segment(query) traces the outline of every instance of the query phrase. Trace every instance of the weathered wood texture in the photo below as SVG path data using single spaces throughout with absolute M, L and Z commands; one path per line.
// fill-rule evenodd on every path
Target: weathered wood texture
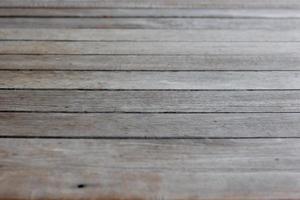
M 167 41 L 172 42 L 186 42 L 190 41 L 195 42 L 293 42 L 300 41 L 300 30 L 276 30 L 278 31 L 270 30 L 167 30 L 169 31 L 164 30 L 142 29 L 0 29 L 0 40 L 34 40 L 77 41 L 106 41 L 110 42 L 117 41 L 148 41 L 163 42 Z
M 202 72 L 128 72 L 125 71 L 121 72 L 70 71 L 66 72 L 62 71 L 1 71 L 0 76 L 0 89 L 6 89 L 10 88 L 17 89 L 54 89 L 139 89 L 147 90 L 156 89 L 184 89 L 189 90 L 193 89 L 206 90 L 228 90 L 239 89 L 243 90 L 252 89 L 300 89 L 300 71 L 286 72 L 279 71 L 265 72 L 241 72 L 237 71 L 231 72 L 212 72 L 208 71 Z
M 104 200 L 111 199 L 203 199 L 225 199 L 229 200 L 238 199 L 298 199 L 300 194 L 299 157 L 300 141 L 293 139 L 218 140 L 75 140 L 70 140 L 12 139 L 1 139 L 0 143 L 1 169 L 0 196 L 4 199 L 96 199 Z
M 299 30 L 300 26 L 300 19 L 298 18 L 285 19 L 279 18 L 260 19 L 246 18 L 0 18 L 0 27 L 3 28 L 45 28 L 58 28 L 62 29 L 75 28 L 116 29 L 162 29 L 166 30 L 175 29 L 196 29 L 207 30 L 211 29 L 216 30 L 285 30 Z
M 264 113 L 260 114 L 256 113 L 248 114 L 156 114 L 111 114 L 107 113 L 87 114 L 71 113 L 73 114 L 51 113 L 12 113 L 6 112 L 0 114 L 0 136 L 53 137 L 122 137 L 154 137 L 160 138 L 165 137 L 169 138 L 174 137 L 186 138 L 193 137 L 236 137 L 240 138 L 247 137 L 300 137 L 299 128 L 300 130 L 300 113 Z
M 58 7 L 62 8 L 69 7 L 80 8 L 84 7 L 89 8 L 93 8 L 97 7 L 104 8 L 210 8 L 227 8 L 225 9 L 231 8 L 236 9 L 247 8 L 253 8 L 257 9 L 266 8 L 300 8 L 300 3 L 296 0 L 287 0 L 283 1 L 279 0 L 254 0 L 250 1 L 240 0 L 186 0 L 185 1 L 179 0 L 151 0 L 153 1 L 142 0 L 136 1 L 138 0 L 0 0 L 0 7 Z
M 0 70 L 72 70 L 143 70 L 147 71 L 160 70 L 210 70 L 212 71 L 217 70 L 225 71 L 230 70 L 248 70 L 252 71 L 271 70 L 283 71 L 290 70 L 300 70 L 300 57 L 296 55 L 276 54 L 270 55 L 259 54 L 255 55 L 0 55 Z
M 159 18 L 167 17 L 172 17 L 176 18 L 181 17 L 188 17 L 221 18 L 299 18 L 300 16 L 299 10 L 285 9 L 77 9 L 51 9 L 45 8 L 41 9 L 35 8 L 31 9 L 25 8 L 15 8 L 11 9 L 7 8 L 0 8 L 0 17 L 125 17 L 161 17 Z
M 81 91 L 55 90 L 51 91 L 37 90 L 0 90 L 0 111 L 9 111 L 62 112 L 300 112 L 300 91 L 297 90 L 293 91 Z
M 234 43 L 226 42 L 68 42 L 34 41 L 1 41 L 0 54 L 43 54 L 88 55 L 92 54 L 111 55 L 111 54 L 124 55 L 132 54 L 137 55 L 145 55 L 149 54 L 160 55 L 168 55 L 172 54 L 185 55 L 213 55 L 217 54 L 228 55 L 236 54 L 240 55 L 275 54 L 289 54 L 298 55 L 300 51 L 300 47 L 297 43 L 291 42 L 238 42 Z

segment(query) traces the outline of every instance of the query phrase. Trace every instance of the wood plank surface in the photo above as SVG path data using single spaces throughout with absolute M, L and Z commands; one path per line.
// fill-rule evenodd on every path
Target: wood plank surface
M 66 42 L 34 41 L 0 41 L 0 54 L 43 54 L 86 55 L 94 54 L 95 55 L 101 54 L 102 55 L 109 55 L 113 54 L 120 55 L 127 55 L 131 54 L 138 55 L 145 55 L 149 54 L 160 55 L 170 55 L 174 54 L 179 55 L 229 55 L 236 54 L 240 55 L 275 54 L 288 54 L 299 55 L 300 49 L 300 44 L 293 42 L 238 42 L 234 43 L 226 42 Z
M 167 41 L 178 42 L 186 42 L 190 41 L 195 42 L 295 42 L 300 41 L 300 30 L 276 30 L 278 31 L 270 30 L 166 30 L 156 30 L 150 29 L 146 30 L 142 29 L 0 29 L 0 40 L 39 40 L 52 41 L 50 40 L 59 41 L 106 41 L 110 42 L 117 41 L 159 41 L 163 42 Z
M 198 112 L 300 112 L 300 91 L 296 90 L 288 91 L 101 91 L 51 90 L 0 90 L 0 111 L 7 111 L 52 112 L 176 112 L 180 112 L 184 113 L 189 112 L 193 113 Z
M 191 17 L 218 18 L 282 18 L 300 18 L 300 10 L 286 9 L 77 9 L 66 9 L 32 8 L 0 8 L 0 17 L 120 17 L 124 18 L 129 17 Z
M 0 7 L 55 7 L 66 8 L 64 7 L 81 8 L 83 7 L 88 8 L 148 8 L 210 8 L 208 9 L 217 8 L 235 9 L 252 8 L 258 9 L 265 8 L 300 8 L 300 3 L 296 0 L 287 0 L 283 1 L 279 0 L 254 0 L 250 1 L 232 0 L 184 0 L 186 1 L 178 0 L 151 0 L 153 1 L 141 0 L 138 1 L 134 0 L 71 0 L 0 0 Z
M 181 29 L 188 30 L 186 29 L 215 30 L 275 30 L 279 31 L 286 30 L 299 30 L 300 26 L 300 19 L 298 18 L 285 19 L 279 18 L 237 18 L 20 18 L 0 18 L 0 26 L 2 29 L 9 28 L 34 28 L 32 29 L 41 28 L 54 28 L 67 29 L 71 28 L 84 29 L 153 29 L 162 29 L 166 30 L 175 29 Z
M 0 76 L 0 88 L 3 89 L 53 89 L 126 89 L 155 90 L 163 89 L 188 90 L 196 89 L 197 90 L 231 90 L 238 89 L 242 90 L 255 89 L 300 89 L 300 71 L 282 72 L 277 71 L 265 72 L 242 72 L 238 71 L 224 72 L 211 72 L 209 71 L 201 72 L 130 72 L 122 71 L 124 72 L 81 71 L 1 71 Z
M 298 199 L 300 194 L 299 157 L 300 142 L 296 139 L 214 140 L 89 140 L 62 139 L 58 140 L 25 139 L 1 139 L 0 143 L 1 169 L 0 196 L 5 199 L 50 199 L 76 199 L 186 199 Z
M 249 138 L 254 137 L 300 137 L 299 128 L 300 130 L 300 113 L 264 113 L 260 114 L 256 113 L 240 114 L 145 114 L 121 114 L 99 113 L 88 114 L 70 113 L 28 113 L 0 112 L 0 136 L 37 137 L 78 137 L 82 138 L 97 137 L 117 137 L 128 138 L 132 137 L 151 138 L 163 138 L 216 137 L 225 138 L 236 137 L 241 138 L 245 137 Z
M 184 71 L 193 70 L 225 70 L 255 71 L 270 70 L 284 71 L 291 70 L 300 70 L 300 57 L 296 55 L 276 54 L 270 55 L 259 54 L 255 55 L 0 55 L 0 70 L 83 70 L 143 70 L 147 71 L 160 70 L 180 70 Z

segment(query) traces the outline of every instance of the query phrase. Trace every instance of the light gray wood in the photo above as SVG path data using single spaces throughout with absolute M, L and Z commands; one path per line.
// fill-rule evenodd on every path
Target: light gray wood
M 178 137 L 182 138 L 197 137 L 250 137 L 300 137 L 300 113 L 274 113 L 260 114 L 256 113 L 242 114 L 111 114 L 107 113 L 95 114 L 82 114 L 74 113 L 70 114 L 54 113 L 0 113 L 0 136 L 21 136 L 42 137 L 46 136 L 51 137 L 151 137 L 159 138 L 162 137 Z
M 300 10 L 296 9 L 295 10 L 289 9 L 92 9 L 58 9 L 36 8 L 14 8 L 10 9 L 6 8 L 0 8 L 0 17 L 191 17 L 224 18 L 222 17 L 229 18 L 239 17 L 246 18 L 300 18 Z
M 300 3 L 296 0 L 287 0 L 283 1 L 279 0 L 254 0 L 250 1 L 232 0 L 184 0 L 186 1 L 178 0 L 151 0 L 153 1 L 141 0 L 138 1 L 134 0 L 0 0 L 0 7 L 56 7 L 63 8 L 67 7 L 80 8 L 84 7 L 87 8 L 106 8 L 170 8 L 232 8 L 236 9 L 247 8 L 300 8 Z
M 65 90 L 59 91 L 50 91 L 36 90 L 32 91 L 16 90 L 0 90 L 0 111 L 43 111 L 47 112 L 51 111 L 58 112 L 300 112 L 300 91 L 69 91 Z
M 0 18 L 0 28 L 7 28 L 47 28 L 70 29 L 68 28 L 87 29 L 163 29 L 194 29 L 207 30 L 211 29 L 216 30 L 275 30 L 279 31 L 286 30 L 299 30 L 300 26 L 300 18 L 283 19 L 275 18 L 271 19 L 259 18 L 255 19 L 251 18 Z
M 258 71 L 263 70 L 300 70 L 300 57 L 296 55 L 275 54 L 273 55 L 258 54 L 256 55 L 0 55 L 0 70 L 15 70 L 19 69 L 26 70 L 145 70 L 149 71 L 154 70 L 254 70 Z
M 66 140 L 16 139 L 1 139 L 0 144 L 1 158 L 0 162 L 1 168 L 0 196 L 6 199 L 46 199 L 50 196 L 54 199 L 141 199 L 228 199 L 299 199 L 300 178 L 299 171 L 300 167 L 299 156 L 300 143 L 298 139 L 212 140 L 76 140 L 70 139 Z
M 71 29 L 0 29 L 0 40 L 44 40 L 67 41 L 121 41 L 162 41 L 185 42 L 189 41 L 208 42 L 269 42 L 300 42 L 300 30 L 277 30 L 279 31 L 269 30 L 155 30 L 149 29 L 147 30 L 141 29 Z
M 0 88 L 3 89 L 9 88 L 18 89 L 24 89 L 28 88 L 37 89 L 119 89 L 140 89 L 144 90 L 159 89 L 184 89 L 188 90 L 192 89 L 215 90 L 226 90 L 239 89 L 243 90 L 248 89 L 300 89 L 300 71 L 282 72 L 277 71 L 275 72 L 241 72 L 237 71 L 231 72 L 160 72 L 124 72 L 74 71 L 1 71 L 0 76 Z
M 84 55 L 88 54 L 99 55 L 97 54 L 106 55 L 129 55 L 127 54 L 142 55 L 152 54 L 159 55 L 188 55 L 192 54 L 199 55 L 231 55 L 233 54 L 238 55 L 277 54 L 288 54 L 299 55 L 300 50 L 300 46 L 298 43 L 290 42 L 271 42 L 238 42 L 234 43 L 228 42 L 62 42 L 40 41 L 0 41 L 0 54 L 45 54 Z

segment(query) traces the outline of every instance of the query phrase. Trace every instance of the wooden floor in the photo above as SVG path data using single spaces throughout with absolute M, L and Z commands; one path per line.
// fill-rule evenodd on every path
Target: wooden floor
M 0 0 L 0 200 L 225 200 L 285 200 L 300 200 L 300 0 L 113 0 Z

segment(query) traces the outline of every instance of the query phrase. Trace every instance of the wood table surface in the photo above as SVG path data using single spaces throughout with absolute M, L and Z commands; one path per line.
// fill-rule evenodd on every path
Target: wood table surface
M 300 1 L 295 0 L 85 0 L 0 0 L 0 200 L 300 200 Z

